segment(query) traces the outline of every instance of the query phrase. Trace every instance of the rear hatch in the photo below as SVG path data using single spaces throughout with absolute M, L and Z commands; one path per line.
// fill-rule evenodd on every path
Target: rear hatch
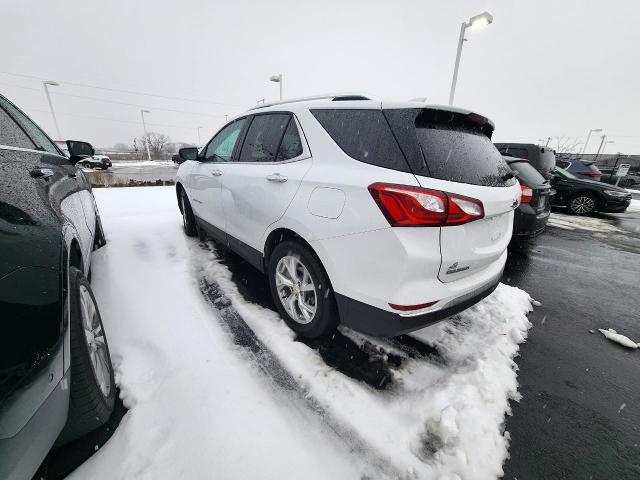
M 386 109 L 385 114 L 421 186 L 465 196 L 481 201 L 484 209 L 484 217 L 461 225 L 441 227 L 441 265 L 438 278 L 443 282 L 449 282 L 478 273 L 494 263 L 504 253 L 511 238 L 513 223 L 513 210 L 519 203 L 520 189 L 510 169 L 490 139 L 493 127 L 487 119 L 472 113 L 425 108 L 421 109 Z

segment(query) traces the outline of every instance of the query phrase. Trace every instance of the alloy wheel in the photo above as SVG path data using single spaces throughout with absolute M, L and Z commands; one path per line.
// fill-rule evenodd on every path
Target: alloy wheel
M 111 366 L 105 341 L 105 337 L 95 304 L 88 290 L 84 285 L 80 285 L 79 291 L 80 307 L 83 327 L 91 364 L 96 379 L 102 393 L 105 397 L 109 396 L 112 387 L 111 382 Z
M 308 270 L 302 262 L 295 256 L 288 255 L 283 257 L 278 261 L 275 272 L 275 283 L 279 298 L 285 310 L 294 321 L 301 324 L 308 324 L 314 319 L 317 307 L 317 298 L 316 289 L 312 278 Z
M 574 198 L 571 202 L 571 209 L 576 213 L 581 214 L 585 214 L 589 213 L 593 210 L 595 206 L 595 202 L 591 197 L 587 196 L 579 196 Z

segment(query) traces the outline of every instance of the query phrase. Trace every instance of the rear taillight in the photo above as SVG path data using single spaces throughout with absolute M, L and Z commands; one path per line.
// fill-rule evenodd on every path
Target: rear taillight
M 441 191 L 406 185 L 379 183 L 374 183 L 368 187 L 371 194 L 390 224 L 395 227 L 440 226 L 458 225 L 470 222 L 484 217 L 484 209 L 481 201 L 469 197 Z
M 593 172 L 589 171 L 591 172 L 585 172 L 581 174 L 583 175 L 593 177 L 598 177 L 602 175 L 602 173 L 600 172 Z
M 533 194 L 533 192 L 531 188 L 524 185 L 521 185 L 521 190 L 522 194 L 521 199 L 521 203 L 528 203 L 532 200 Z

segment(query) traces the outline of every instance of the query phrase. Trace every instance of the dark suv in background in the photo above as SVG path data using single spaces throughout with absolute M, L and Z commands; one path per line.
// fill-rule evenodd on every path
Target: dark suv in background
M 528 160 L 531 165 L 546 178 L 549 179 L 553 176 L 553 170 L 556 165 L 556 161 L 555 152 L 550 148 L 534 144 L 514 143 L 494 143 L 501 154 L 516 158 Z

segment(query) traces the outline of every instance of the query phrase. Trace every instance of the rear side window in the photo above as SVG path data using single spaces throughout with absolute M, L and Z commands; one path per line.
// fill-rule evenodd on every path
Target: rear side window
M 381 110 L 324 109 L 310 111 L 335 142 L 348 156 L 365 163 L 395 170 L 410 172 L 409 167 L 398 145 Z
M 2 145 L 29 149 L 33 149 L 36 147 L 26 134 L 7 113 L 4 109 L 0 107 L 0 145 Z
M 276 161 L 285 161 L 297 157 L 303 153 L 302 143 L 299 135 L 295 120 L 291 117 L 284 133 L 276 159 Z
M 514 162 L 509 164 L 510 168 L 514 171 L 514 173 L 520 182 L 525 185 L 530 186 L 534 186 L 544 184 L 546 181 L 544 177 L 531 165 L 527 162 Z
M 243 144 L 241 153 L 238 161 L 243 162 L 275 162 L 276 158 L 281 141 L 290 121 L 291 116 L 287 114 L 267 114 L 263 115 L 258 115 L 254 117 L 249 127 Z

